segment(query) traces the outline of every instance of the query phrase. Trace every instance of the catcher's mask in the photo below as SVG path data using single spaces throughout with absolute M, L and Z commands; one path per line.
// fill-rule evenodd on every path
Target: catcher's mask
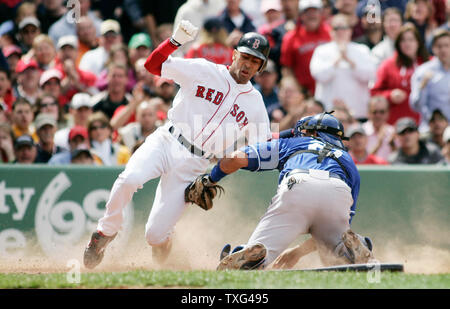
M 254 32 L 248 32 L 242 36 L 237 45 L 236 49 L 240 52 L 246 53 L 254 56 L 258 58 L 263 60 L 263 64 L 260 66 L 259 71 L 260 72 L 264 69 L 267 63 L 268 58 L 270 50 L 270 46 L 268 40 L 262 35 L 258 33 Z
M 311 130 L 316 132 L 319 137 L 325 141 L 341 148 L 345 148 L 341 140 L 348 140 L 348 137 L 344 137 L 344 128 L 341 122 L 335 117 L 331 115 L 334 111 L 326 112 L 310 116 L 305 117 L 298 121 L 294 129 L 294 136 L 303 136 L 302 130 Z

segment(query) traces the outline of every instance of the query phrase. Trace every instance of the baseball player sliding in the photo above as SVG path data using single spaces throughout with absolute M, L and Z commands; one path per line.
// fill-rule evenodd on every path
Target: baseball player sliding
M 265 66 L 269 50 L 269 44 L 264 37 L 256 33 L 248 33 L 243 36 L 233 53 L 233 62 L 229 67 L 214 64 L 203 59 L 184 59 L 169 56 L 180 46 L 194 39 L 199 30 L 188 21 L 181 21 L 172 36 L 157 47 L 148 58 L 145 64 L 146 69 L 153 74 L 176 81 L 180 88 L 168 113 L 169 122 L 152 133 L 132 156 L 124 170 L 118 177 L 112 187 L 104 216 L 99 220 L 98 225 L 84 253 L 84 265 L 88 268 L 93 268 L 102 261 L 107 244 L 115 238 L 123 221 L 122 210 L 131 201 L 133 194 L 149 180 L 160 177 L 153 204 L 145 230 L 145 237 L 152 250 L 153 259 L 161 263 L 166 259 L 171 249 L 173 228 L 187 206 L 185 199 L 185 189 L 192 179 L 205 172 L 210 158 L 219 156 L 232 146 L 240 138 L 245 136 L 250 140 L 262 142 L 271 138 L 270 125 L 261 94 L 253 88 L 250 79 Z
M 280 170 L 278 190 L 269 207 L 245 246 L 236 250 L 231 255 L 229 244 L 225 247 L 218 270 L 229 269 L 258 269 L 270 264 L 300 235 L 310 233 L 313 237 L 304 244 L 286 252 L 277 262 L 279 266 L 293 266 L 301 256 L 318 249 L 324 263 L 329 264 L 356 263 L 364 263 L 373 258 L 371 241 L 356 234 L 349 228 L 354 214 L 360 186 L 360 177 L 356 167 L 341 141 L 344 137 L 343 125 L 329 113 L 322 113 L 301 119 L 294 129 L 282 132 L 279 139 L 248 146 L 234 152 L 230 158 L 224 158 L 215 165 L 210 174 L 202 177 L 207 179 L 205 192 L 208 184 L 215 184 L 224 177 L 240 169 L 252 171 Z M 334 258 L 324 260 L 328 255 Z

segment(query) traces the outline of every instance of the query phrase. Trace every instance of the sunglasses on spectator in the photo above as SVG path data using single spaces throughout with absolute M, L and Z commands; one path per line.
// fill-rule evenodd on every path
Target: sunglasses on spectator
M 373 114 L 383 114 L 387 113 L 387 110 L 374 110 L 370 112 Z
M 50 106 L 54 106 L 57 105 L 57 102 L 50 102 L 48 103 L 41 103 L 40 106 L 41 108 L 45 108 Z
M 341 30 L 345 30 L 350 29 L 350 26 L 337 26 L 333 27 L 333 30 L 336 31 Z
M 408 128 L 399 133 L 399 135 L 403 135 L 411 133 L 418 131 L 417 130 L 413 128 Z
M 99 129 L 103 129 L 107 128 L 107 125 L 105 124 L 104 124 L 97 126 L 93 126 L 91 127 L 91 131 L 93 131 Z

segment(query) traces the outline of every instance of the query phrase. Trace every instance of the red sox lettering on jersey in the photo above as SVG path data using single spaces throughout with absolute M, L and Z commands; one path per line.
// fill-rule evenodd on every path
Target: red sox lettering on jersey
M 214 104 L 219 105 L 222 101 L 224 97 L 223 92 L 200 85 L 197 84 L 196 97 L 203 98 L 208 101 Z M 239 104 L 234 104 L 230 113 L 235 119 L 238 124 L 240 129 L 244 128 L 248 123 L 248 119 L 246 115 L 245 111 L 241 110 Z

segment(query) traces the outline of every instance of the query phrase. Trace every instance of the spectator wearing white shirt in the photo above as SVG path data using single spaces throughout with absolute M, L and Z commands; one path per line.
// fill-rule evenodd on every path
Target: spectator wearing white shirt
M 81 59 L 79 67 L 82 70 L 91 72 L 98 76 L 105 69 L 105 65 L 109 57 L 109 52 L 112 46 L 122 42 L 121 30 L 120 25 L 117 21 L 113 20 L 107 20 L 101 23 L 101 31 L 100 46 L 96 48 L 85 53 Z
M 311 74 L 316 81 L 315 99 L 323 102 L 327 110 L 331 110 L 336 101 L 344 102 L 347 107 L 355 118 L 360 119 L 366 119 L 370 94 L 369 91 L 369 82 L 375 78 L 376 68 L 375 62 L 370 54 L 370 50 L 367 46 L 357 43 L 351 42 L 352 30 L 348 17 L 342 14 L 338 14 L 333 17 L 331 25 L 333 29 L 331 34 L 333 40 L 316 48 L 313 54 L 310 65 Z

